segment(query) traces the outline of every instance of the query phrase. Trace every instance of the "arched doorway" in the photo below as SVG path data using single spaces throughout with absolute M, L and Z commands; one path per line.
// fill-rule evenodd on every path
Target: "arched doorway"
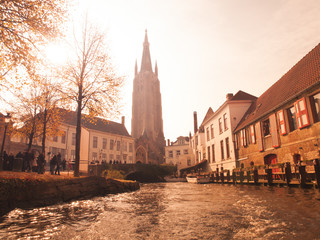
M 140 145 L 136 150 L 136 162 L 140 162 L 146 164 L 147 162 L 147 153 L 146 149 L 142 146 Z

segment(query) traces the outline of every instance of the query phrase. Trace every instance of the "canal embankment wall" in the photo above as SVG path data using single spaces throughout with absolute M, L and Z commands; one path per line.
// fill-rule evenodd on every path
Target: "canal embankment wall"
M 66 202 L 78 199 L 88 199 L 97 196 L 103 196 L 109 194 L 113 194 L 138 190 L 140 187 L 138 182 L 132 181 L 123 181 L 94 176 L 89 177 L 75 178 L 51 181 L 45 181 L 27 180 L 18 178 L 8 179 L 0 179 L 0 216 L 4 215 L 15 208 L 21 208 L 23 209 L 47 206 L 61 202 Z

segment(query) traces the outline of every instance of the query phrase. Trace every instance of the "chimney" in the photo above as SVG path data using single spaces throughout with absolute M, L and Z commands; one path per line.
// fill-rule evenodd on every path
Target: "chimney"
M 170 139 L 167 139 L 167 146 L 170 146 Z
M 232 96 L 233 98 L 233 93 L 228 93 L 226 96 L 226 100 L 231 100 Z
M 196 133 L 198 129 L 197 120 L 197 113 L 195 110 L 193 114 L 194 116 L 194 133 Z
M 121 124 L 124 125 L 125 125 L 125 116 L 122 116 L 121 119 Z

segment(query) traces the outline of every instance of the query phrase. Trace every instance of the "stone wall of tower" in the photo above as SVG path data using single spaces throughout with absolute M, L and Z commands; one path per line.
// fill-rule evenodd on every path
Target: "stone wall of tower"
M 132 110 L 132 136 L 136 139 L 144 135 L 151 139 L 155 142 L 161 142 L 160 147 L 164 147 L 165 143 L 163 132 L 162 107 L 161 100 L 160 86 L 160 82 L 158 78 L 158 69 L 156 65 L 154 73 L 151 66 L 149 45 L 146 33 L 144 44 L 143 54 L 141 64 L 141 68 L 139 72 L 136 63 L 135 72 L 135 77 L 133 81 Z

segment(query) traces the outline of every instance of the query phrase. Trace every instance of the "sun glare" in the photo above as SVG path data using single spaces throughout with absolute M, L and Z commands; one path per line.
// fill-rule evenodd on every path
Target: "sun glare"
M 44 52 L 45 56 L 49 62 L 55 65 L 63 65 L 67 60 L 67 51 L 65 47 L 63 45 L 59 44 L 50 44 L 45 48 Z

